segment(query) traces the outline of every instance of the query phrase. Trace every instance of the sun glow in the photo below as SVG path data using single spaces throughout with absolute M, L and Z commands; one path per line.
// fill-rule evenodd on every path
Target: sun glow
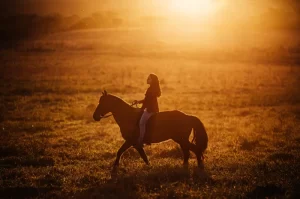
M 216 12 L 217 8 L 217 5 L 215 1 L 213 0 L 174 0 L 170 1 L 170 11 L 175 14 L 187 17 L 208 17 L 212 15 Z

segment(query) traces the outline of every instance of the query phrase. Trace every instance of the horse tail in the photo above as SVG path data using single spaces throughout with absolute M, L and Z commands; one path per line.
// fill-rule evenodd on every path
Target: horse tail
M 207 147 L 208 143 L 208 137 L 204 126 L 202 122 L 198 118 L 194 116 L 190 116 L 192 123 L 192 124 L 194 135 L 192 142 L 194 142 L 195 140 L 196 148 L 197 152 L 201 154 L 201 158 L 204 159 L 204 155 L 203 154 Z

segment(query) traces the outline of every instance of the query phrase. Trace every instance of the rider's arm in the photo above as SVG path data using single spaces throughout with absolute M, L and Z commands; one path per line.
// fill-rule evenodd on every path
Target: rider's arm
M 144 107 L 144 103 L 145 103 L 147 99 L 146 100 L 147 96 L 149 99 L 150 91 L 149 93 L 149 88 L 148 88 L 145 95 L 145 98 L 141 100 L 136 100 L 136 103 L 141 104 L 143 104 Z
M 134 99 L 133 104 L 140 104 L 145 102 L 145 99 L 141 100 L 135 100 Z

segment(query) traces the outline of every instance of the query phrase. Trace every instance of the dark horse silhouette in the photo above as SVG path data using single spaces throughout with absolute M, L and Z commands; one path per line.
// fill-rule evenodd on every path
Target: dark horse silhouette
M 204 126 L 200 120 L 196 116 L 187 115 L 179 111 L 175 110 L 173 111 L 159 112 L 152 116 L 148 121 L 146 128 L 146 134 L 144 140 L 145 143 L 157 143 L 171 139 L 178 143 L 180 145 L 184 155 L 184 164 L 187 165 L 190 153 L 189 150 L 193 151 L 197 158 L 198 166 L 203 168 L 203 153 L 207 147 L 208 139 Z M 120 148 L 117 153 L 117 156 L 114 164 L 114 168 L 119 165 L 119 161 L 121 156 L 126 150 L 132 146 L 134 146 L 146 164 L 149 164 L 148 159 L 142 147 L 137 147 L 136 145 L 139 134 L 137 122 L 139 118 L 141 109 L 132 107 L 121 99 L 104 91 L 101 96 L 97 107 L 93 115 L 94 121 L 100 121 L 107 113 L 111 112 L 120 129 L 122 136 L 125 140 L 125 142 Z M 189 138 L 192 128 L 194 131 L 194 138 L 192 142 L 195 140 L 195 144 L 190 142 Z

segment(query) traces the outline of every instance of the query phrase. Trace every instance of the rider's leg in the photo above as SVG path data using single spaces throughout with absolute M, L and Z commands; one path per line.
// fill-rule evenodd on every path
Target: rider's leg
M 147 111 L 146 109 L 143 113 L 142 117 L 141 117 L 139 125 L 140 129 L 140 134 L 138 142 L 138 144 L 142 146 L 145 133 L 146 129 L 146 125 L 147 121 L 150 117 L 153 114 L 148 112 Z

